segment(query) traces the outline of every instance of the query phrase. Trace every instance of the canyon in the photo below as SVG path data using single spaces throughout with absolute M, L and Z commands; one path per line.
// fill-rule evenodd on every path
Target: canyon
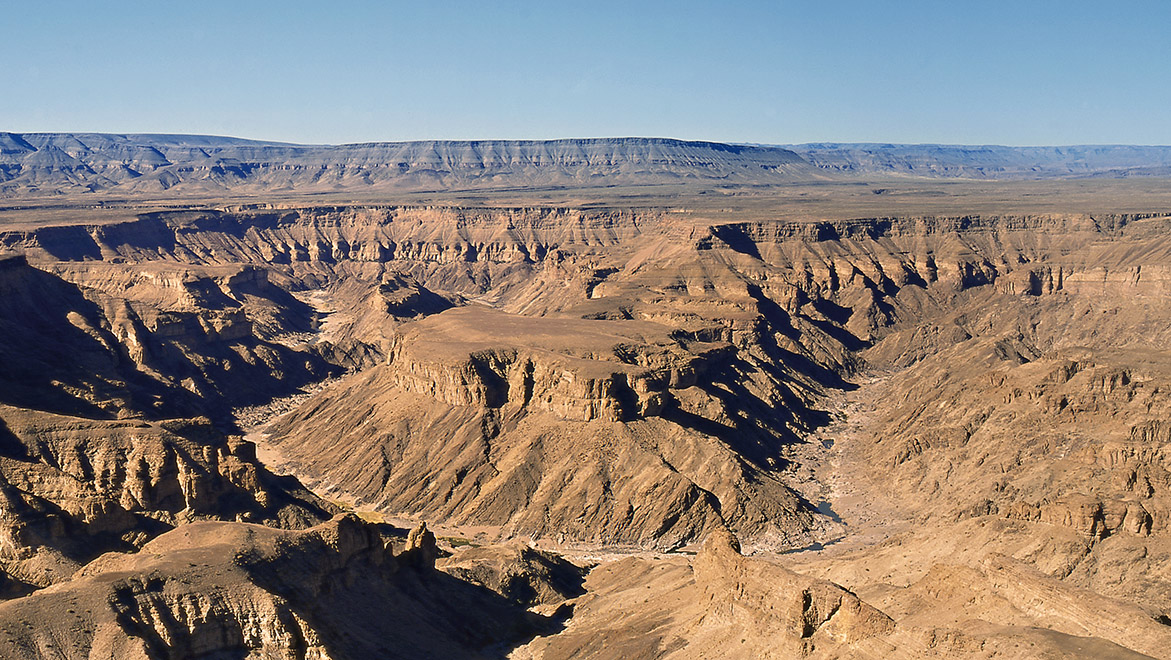
M 1111 151 L 1099 167 L 1003 182 L 955 171 L 943 155 L 909 175 L 838 145 L 836 166 L 801 150 L 645 139 L 300 146 L 199 137 L 0 134 L 0 337 L 0 647 L 7 658 L 235 658 L 1170 657 L 1171 365 L 1171 191 L 1155 164 Z M 1120 158 L 1149 175 L 1114 179 Z M 897 157 L 931 158 L 908 146 Z

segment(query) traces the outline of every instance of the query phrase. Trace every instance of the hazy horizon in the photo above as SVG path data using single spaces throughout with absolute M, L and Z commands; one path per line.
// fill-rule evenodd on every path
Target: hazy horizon
M 522 138 L 502 137 L 480 138 L 422 138 L 407 140 L 359 140 L 351 142 L 297 142 L 261 139 L 240 135 L 226 135 L 205 133 L 177 132 L 164 133 L 135 131 L 123 132 L 73 130 L 53 131 L 19 131 L 0 129 L 0 134 L 25 135 L 112 135 L 128 137 L 178 137 L 211 138 L 301 147 L 339 147 L 369 144 L 386 144 L 420 142 L 476 143 L 491 142 L 543 142 L 640 139 L 721 144 L 736 146 L 779 148 L 810 146 L 814 145 L 927 147 L 1039 149 L 1056 148 L 1104 148 L 1117 147 L 1140 148 L 1171 148 L 1171 144 L 1114 143 L 1027 144 L 1017 145 L 986 143 L 899 142 L 822 140 L 803 142 L 777 143 L 726 141 L 698 138 L 692 139 L 661 135 L 625 135 L 569 136 L 546 138 Z

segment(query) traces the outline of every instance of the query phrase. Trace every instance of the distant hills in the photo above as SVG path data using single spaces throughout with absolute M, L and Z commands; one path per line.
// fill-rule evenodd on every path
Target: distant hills
M 989 179 L 1032 179 L 1088 177 L 1171 176 L 1171 147 L 1104 146 L 1028 147 L 824 143 L 780 146 L 737 145 L 658 138 L 613 138 L 546 140 L 429 141 L 335 145 L 301 145 L 210 136 L 72 133 L 0 133 L 0 197 L 19 197 L 104 192 L 132 194 L 187 194 L 380 191 L 507 188 L 512 187 L 577 188 L 693 182 L 764 185 L 882 176 Z
M 47 195 L 110 191 L 130 193 L 319 192 L 524 187 L 584 187 L 651 184 L 698 180 L 756 184 L 826 179 L 829 175 L 787 149 L 653 138 L 577 139 L 542 141 L 488 140 L 349 144 L 335 146 L 286 144 L 204 136 L 36 133 L 32 134 L 0 133 L 0 196 Z
M 1039 147 L 883 144 L 875 143 L 812 143 L 785 146 L 822 170 L 857 175 L 887 174 L 935 178 L 1001 179 L 1035 179 L 1093 177 L 1119 178 L 1131 176 L 1171 176 L 1171 147 L 1151 146 L 1105 145 Z

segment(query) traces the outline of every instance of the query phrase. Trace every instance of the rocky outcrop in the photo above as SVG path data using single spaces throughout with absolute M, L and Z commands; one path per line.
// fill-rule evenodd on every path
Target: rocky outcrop
M 138 421 L 96 421 L 0 406 L 0 433 L 4 443 L 0 458 L 0 566 L 14 579 L 38 587 L 65 578 L 74 568 L 104 551 L 136 548 L 176 524 L 199 519 L 242 519 L 295 528 L 313 525 L 333 509 L 294 483 L 283 483 L 257 463 L 253 444 L 220 435 L 207 420 L 175 420 L 154 424 Z
M 299 533 L 239 523 L 194 523 L 160 536 L 135 554 L 105 554 L 82 569 L 69 581 L 26 598 L 0 604 L 0 653 L 6 657 L 49 658 L 116 657 L 120 658 L 269 657 L 310 657 L 342 660 L 369 657 L 490 657 L 491 648 L 546 629 L 546 621 L 485 589 L 451 578 L 390 549 L 390 540 L 355 517 L 341 517 Z M 56 624 L 29 626 L 29 621 L 45 622 L 48 615 Z
M 585 593 L 582 584 L 586 571 L 556 554 L 536 549 L 521 541 L 514 541 L 505 544 L 458 549 L 452 556 L 441 560 L 437 566 L 441 570 L 462 580 L 485 587 L 524 607 L 543 606 L 556 606 Z
M 422 523 L 413 529 L 407 535 L 403 552 L 399 557 L 402 561 L 414 566 L 433 569 L 438 555 L 438 550 L 435 535 L 427 528 L 426 523 Z
M 886 615 L 862 601 L 855 595 L 834 584 L 805 577 L 766 561 L 749 559 L 740 555 L 739 543 L 729 532 L 721 530 L 709 536 L 694 563 L 695 580 L 705 602 L 707 611 L 701 624 L 716 629 L 725 626 L 743 627 L 767 638 L 772 637 L 779 648 L 773 648 L 772 653 L 792 653 L 794 657 L 810 655 L 825 646 L 854 644 L 866 639 L 888 635 L 894 628 L 894 622 Z M 702 629 L 694 630 L 696 637 L 703 637 Z
M 907 589 L 888 584 L 872 589 L 866 600 L 832 582 L 794 572 L 779 558 L 742 557 L 734 536 L 719 531 L 708 538 L 702 551 L 693 559 L 676 556 L 620 559 L 595 568 L 584 583 L 586 593 L 573 600 L 572 623 L 559 633 L 541 636 L 512 652 L 514 657 L 533 658 L 591 657 L 720 658 L 963 658 L 1112 657 L 1134 659 L 1165 656 L 1159 646 L 1170 638 L 1164 627 L 1133 606 L 1072 588 L 1006 558 L 991 558 L 976 569 L 940 565 Z

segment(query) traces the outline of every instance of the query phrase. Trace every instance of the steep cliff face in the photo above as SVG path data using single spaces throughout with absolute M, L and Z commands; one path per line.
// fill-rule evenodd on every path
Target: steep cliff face
M 457 308 L 403 327 L 390 343 L 387 362 L 396 387 L 405 391 L 429 396 L 450 405 L 498 408 L 509 404 L 577 421 L 634 419 L 659 414 L 670 395 L 667 390 L 690 387 L 729 358 L 733 347 L 724 342 L 687 342 L 673 338 L 669 327 L 643 321 L 586 320 L 570 317 L 524 317 L 477 306 Z
M 22 256 L 0 260 L 0 324 L 7 340 L 0 349 L 0 401 L 29 408 L 100 417 L 209 415 L 223 422 L 232 407 L 258 403 L 341 371 L 307 346 L 296 350 L 277 342 L 279 328 L 308 329 L 313 311 L 267 281 L 266 271 L 249 266 L 204 269 L 170 264 L 136 265 L 81 262 L 42 265 L 56 274 L 30 266 Z

